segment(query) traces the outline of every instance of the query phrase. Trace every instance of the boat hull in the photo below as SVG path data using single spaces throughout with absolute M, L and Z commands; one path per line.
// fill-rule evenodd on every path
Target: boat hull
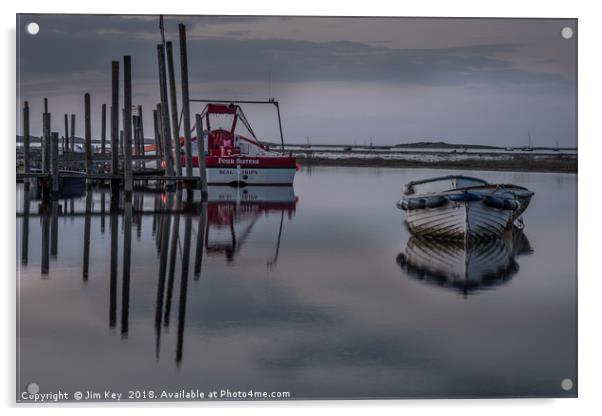
M 481 201 L 468 201 L 454 202 L 450 202 L 442 206 L 434 208 L 415 209 L 406 211 L 406 222 L 411 232 L 416 235 L 430 238 L 453 239 L 484 239 L 498 236 L 511 225 L 514 213 L 509 210 L 492 208 L 486 205 Z
M 275 185 L 284 186 L 293 184 L 296 170 L 289 168 L 278 169 L 278 168 L 267 169 L 263 168 L 226 167 L 206 168 L 207 178 L 207 183 L 211 185 L 227 185 L 231 184 L 254 185 Z M 198 176 L 199 172 L 198 168 L 193 168 L 193 175 Z

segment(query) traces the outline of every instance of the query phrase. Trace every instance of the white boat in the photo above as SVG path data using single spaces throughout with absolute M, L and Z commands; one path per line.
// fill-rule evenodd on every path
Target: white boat
M 413 234 L 430 238 L 453 239 L 483 239 L 499 236 L 515 222 L 521 222 L 520 217 L 527 207 L 533 194 L 526 188 L 514 185 L 490 184 L 482 179 L 459 175 L 452 175 L 411 182 L 406 185 L 402 199 L 398 201 L 397 207 L 405 212 L 407 226 Z
M 440 287 L 457 290 L 465 294 L 502 285 L 511 280 L 519 268 L 516 258 L 520 255 L 531 254 L 533 250 L 525 234 L 519 229 L 513 227 L 506 231 L 498 238 L 470 242 L 466 241 L 450 241 L 430 239 L 414 236 L 410 238 L 403 252 L 398 255 L 396 261 L 409 277 Z

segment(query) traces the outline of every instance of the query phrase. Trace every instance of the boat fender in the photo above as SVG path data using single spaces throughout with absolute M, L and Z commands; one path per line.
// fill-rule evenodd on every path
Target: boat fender
M 459 193 L 448 195 L 448 199 L 455 202 L 473 202 L 481 200 L 482 198 L 479 194 L 471 192 L 462 192 L 464 193 Z
M 426 207 L 429 208 L 435 208 L 440 207 L 444 205 L 448 202 L 447 198 L 441 195 L 437 195 L 439 196 L 433 196 L 426 199 Z
M 518 207 L 518 202 L 514 200 L 510 199 L 505 199 L 489 195 L 483 199 L 484 204 L 490 207 L 498 209 L 511 210 L 516 210 Z

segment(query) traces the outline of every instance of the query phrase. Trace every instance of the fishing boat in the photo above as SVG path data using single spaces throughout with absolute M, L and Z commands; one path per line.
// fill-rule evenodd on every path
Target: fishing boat
M 533 253 L 532 246 L 523 231 L 515 227 L 511 227 L 498 238 L 473 242 L 463 241 L 448 241 L 423 238 L 418 236 L 412 236 L 407 243 L 403 252 L 397 256 L 396 261 L 400 268 L 405 271 L 408 276 L 432 285 L 461 292 L 465 295 L 486 289 L 490 289 L 506 283 L 512 279 L 519 269 L 516 257 Z
M 529 205 L 533 192 L 521 186 L 501 184 L 491 184 L 482 179 L 460 175 L 450 175 L 436 178 L 410 182 L 405 186 L 402 199 L 397 202 L 397 207 L 405 212 L 407 226 L 413 234 L 429 238 L 450 239 L 484 239 L 498 236 L 514 224 L 522 226 L 522 215 Z
M 295 173 L 299 168 L 294 156 L 284 153 L 284 144 L 280 114 L 278 102 L 272 99 L 265 101 L 235 101 L 201 100 L 194 99 L 189 101 L 206 103 L 201 113 L 203 141 L 203 152 L 205 160 L 207 183 L 217 185 L 289 185 L 293 184 Z M 254 132 L 240 105 L 241 103 L 258 104 L 268 104 L 276 106 L 281 145 L 279 152 L 270 149 L 269 145 L 262 143 Z M 197 145 L 198 141 L 196 135 L 191 136 L 193 176 L 199 176 L 199 163 Z M 184 146 L 184 138 L 180 138 L 180 143 L 182 150 L 180 157 L 181 165 L 186 167 L 186 157 L 183 152 Z M 157 150 L 155 145 L 146 145 L 145 152 L 152 154 Z M 196 125 L 191 128 L 191 134 L 197 131 Z

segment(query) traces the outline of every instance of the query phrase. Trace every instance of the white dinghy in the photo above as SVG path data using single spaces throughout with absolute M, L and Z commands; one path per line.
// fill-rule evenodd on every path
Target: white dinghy
M 447 239 L 485 239 L 499 236 L 514 223 L 522 225 L 521 216 L 530 202 L 533 192 L 523 187 L 514 185 L 490 184 L 482 179 L 459 175 L 441 177 L 411 182 L 406 185 L 402 199 L 398 201 L 397 207 L 405 212 L 407 225 L 412 233 L 423 237 Z

